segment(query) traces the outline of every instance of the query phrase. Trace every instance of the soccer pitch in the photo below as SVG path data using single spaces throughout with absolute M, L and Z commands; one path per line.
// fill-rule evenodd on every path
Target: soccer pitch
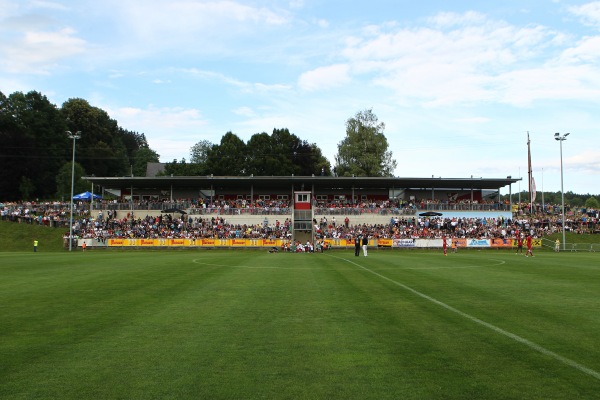
M 0 399 L 511 399 L 597 399 L 600 395 L 600 254 L 537 252 L 532 259 L 502 250 L 464 251 L 444 257 L 441 251 L 369 251 L 369 257 L 355 257 L 352 250 L 314 254 L 292 254 L 250 250 L 154 251 L 96 251 L 65 253 L 0 253 Z

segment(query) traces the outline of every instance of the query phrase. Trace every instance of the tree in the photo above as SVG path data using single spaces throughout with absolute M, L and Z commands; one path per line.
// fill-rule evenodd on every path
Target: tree
M 88 173 L 98 176 L 116 176 L 129 175 L 132 161 L 128 156 L 128 150 L 124 143 L 124 130 L 120 129 L 116 121 L 110 118 L 104 110 L 91 106 L 85 99 L 70 99 L 63 104 L 61 111 L 67 123 L 67 129 L 73 132 L 81 131 L 81 138 L 77 142 L 77 159 Z
M 247 150 L 246 145 L 238 136 L 231 132 L 227 132 L 222 138 L 218 145 L 214 145 L 209 152 L 206 163 L 207 167 L 207 174 L 220 175 L 241 176 L 246 174 Z
M 288 174 L 284 171 L 293 169 L 290 160 L 286 159 L 284 153 L 278 152 L 274 149 L 274 142 L 269 134 L 262 132 L 253 135 L 247 143 L 247 152 L 246 173 L 260 176 L 281 175 Z
M 594 196 L 590 197 L 585 201 L 585 205 L 586 209 L 590 209 L 599 210 L 600 208 L 600 203 Z
M 134 152 L 133 157 L 133 162 L 132 167 L 134 176 L 146 176 L 147 164 L 150 162 L 159 162 L 159 154 L 147 147 L 143 147 Z
M 35 189 L 35 186 L 33 182 L 30 178 L 23 176 L 22 175 L 19 190 L 21 194 L 21 198 L 25 200 L 30 199 Z
M 206 140 L 201 140 L 193 146 L 190 150 L 190 162 L 198 164 L 205 164 L 207 161 L 209 153 L 213 145 L 210 141 Z
M 391 151 L 388 151 L 388 142 L 383 133 L 385 126 L 384 122 L 379 122 L 377 116 L 372 112 L 372 108 L 364 111 L 359 111 L 354 117 L 347 120 L 346 125 L 346 136 L 338 145 L 338 153 L 335 157 L 336 165 L 336 173 L 340 176 L 392 176 L 397 164 L 396 160 L 393 159 Z
M 206 164 L 187 163 L 183 157 L 180 162 L 175 159 L 170 163 L 166 163 L 165 166 L 164 171 L 159 173 L 158 176 L 195 176 L 206 175 Z
M 70 198 L 72 178 L 72 162 L 70 161 L 63 165 L 56 176 L 57 198 L 66 200 Z M 74 195 L 89 190 L 89 183 L 80 177 L 87 175 L 86 172 L 79 162 L 75 162 L 74 175 L 73 174 L 74 191 Z
M 311 144 L 285 129 L 274 129 L 271 135 L 263 132 L 252 136 L 247 145 L 247 173 L 257 175 L 288 176 L 293 174 L 299 176 L 320 175 L 322 170 L 324 175 L 330 175 L 330 165 L 327 159 L 322 155 L 321 151 L 315 144 Z
M 65 125 L 59 110 L 43 95 L 34 91 L 25 94 L 21 92 L 15 92 L 8 97 L 0 96 L 0 141 L 3 145 L 0 154 L 0 193 L 6 193 L 8 198 L 16 199 L 19 195 L 22 182 L 21 177 L 27 178 L 31 183 L 27 186 L 32 191 L 27 194 L 34 197 L 46 198 L 54 194 L 56 190 L 54 177 L 59 168 L 66 160 L 69 154 L 68 139 L 64 134 Z

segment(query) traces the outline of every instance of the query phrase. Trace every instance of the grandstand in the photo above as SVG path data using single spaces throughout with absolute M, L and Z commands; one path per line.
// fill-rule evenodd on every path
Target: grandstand
M 511 205 L 499 202 L 499 190 L 520 180 L 509 177 L 500 179 L 468 178 L 434 178 L 360 177 L 305 176 L 253 177 L 240 176 L 148 177 L 93 177 L 84 177 L 96 188 L 101 187 L 96 192 L 116 194 L 117 201 L 111 206 L 117 211 L 129 211 L 133 210 L 156 211 L 174 207 L 183 209 L 190 214 L 214 213 L 217 207 L 219 214 L 239 215 L 243 214 L 250 222 L 252 213 L 251 208 L 268 208 L 270 213 L 282 212 L 291 217 L 291 210 L 282 210 L 281 204 L 290 204 L 296 191 L 309 191 L 316 214 L 353 213 L 358 216 L 366 213 L 371 215 L 375 204 L 399 213 L 408 213 L 407 209 L 411 209 L 413 213 L 429 210 L 448 212 L 471 211 L 495 214 L 500 211 L 511 212 Z M 96 207 L 110 206 L 105 203 L 98 203 Z
M 445 217 L 512 218 L 512 204 L 500 203 L 500 189 L 519 181 L 510 177 L 500 179 L 460 178 L 339 177 L 325 176 L 219 176 L 164 177 L 86 177 L 93 187 L 100 188 L 104 198 L 108 192 L 114 195 L 114 200 L 97 202 L 90 206 L 93 212 L 112 211 L 115 218 L 138 217 L 156 217 L 170 209 L 181 210 L 187 221 L 217 217 L 226 220 L 228 224 L 255 226 L 291 221 L 292 240 L 307 240 L 314 241 L 319 222 L 325 220 L 334 225 L 344 223 L 348 218 L 353 226 L 372 226 L 390 224 L 394 218 L 415 216 L 426 211 L 434 211 Z M 300 195 L 305 197 L 304 202 L 297 202 Z M 299 212 L 299 204 L 304 204 L 303 211 Z

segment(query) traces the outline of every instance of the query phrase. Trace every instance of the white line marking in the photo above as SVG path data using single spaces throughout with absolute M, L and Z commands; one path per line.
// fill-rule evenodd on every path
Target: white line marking
M 412 288 L 389 278 L 374 271 L 360 265 L 350 260 L 334 256 L 330 256 L 350 263 L 380 278 L 396 285 L 416 295 L 442 307 L 465 318 L 525 345 L 543 354 L 561 362 L 597 379 L 600 380 L 600 373 L 574 361 L 549 350 L 537 344 L 517 335 L 463 312 L 451 306 Z
M 494 264 L 482 265 L 461 266 L 443 267 L 395 267 L 377 268 L 377 270 L 430 270 L 451 269 L 460 269 L 477 268 L 481 268 L 498 266 L 506 264 L 506 262 L 502 260 L 490 259 L 499 262 Z
M 204 265 L 231 268 L 235 268 L 258 269 L 265 269 L 288 270 L 316 270 L 316 268 L 306 267 L 290 267 L 268 266 L 257 266 L 237 265 L 219 264 L 203 262 L 200 262 L 199 259 L 193 259 L 192 262 L 200 265 Z

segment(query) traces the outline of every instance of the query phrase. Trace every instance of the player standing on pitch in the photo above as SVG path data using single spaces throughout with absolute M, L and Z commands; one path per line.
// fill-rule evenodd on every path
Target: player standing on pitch
M 516 254 L 520 254 L 519 253 L 523 254 L 523 238 L 518 232 L 517 234 L 517 249 Z
M 361 239 L 360 235 L 356 235 L 354 238 L 355 252 L 355 256 L 359 256 L 360 254 L 360 247 Z
M 444 256 L 447 256 L 447 240 L 446 235 L 444 235 L 442 236 L 443 246 L 443 250 Z
M 527 247 L 527 251 L 525 255 L 526 257 L 530 255 L 532 256 L 530 257 L 534 257 L 533 253 L 532 252 L 532 238 L 530 234 L 528 234 L 527 237 L 526 241 Z

